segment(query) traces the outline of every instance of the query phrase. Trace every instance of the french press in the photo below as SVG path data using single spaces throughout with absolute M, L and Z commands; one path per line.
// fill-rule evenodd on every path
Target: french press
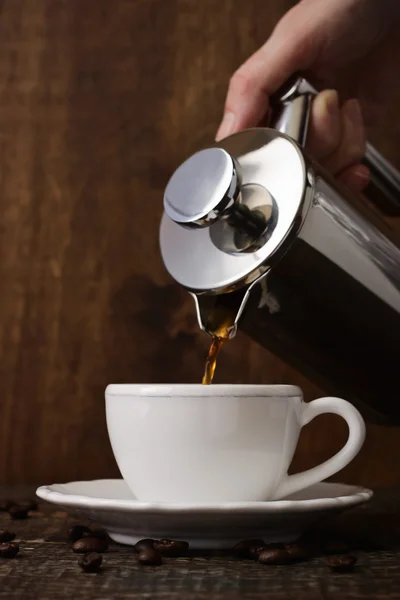
M 353 402 L 369 420 L 390 424 L 400 424 L 399 364 L 400 316 L 400 244 L 387 224 L 370 205 L 370 200 L 388 215 L 400 214 L 400 173 L 369 144 L 364 162 L 371 169 L 371 182 L 364 197 L 352 194 L 310 157 L 304 149 L 311 103 L 316 91 L 302 76 L 295 76 L 273 98 L 269 127 L 242 131 L 192 155 L 174 172 L 165 189 L 163 214 L 160 231 L 160 244 L 163 261 L 171 276 L 194 297 L 200 328 L 212 334 L 212 314 L 221 309 L 234 312 L 229 337 L 234 336 L 238 328 L 296 368 L 330 394 L 341 396 Z

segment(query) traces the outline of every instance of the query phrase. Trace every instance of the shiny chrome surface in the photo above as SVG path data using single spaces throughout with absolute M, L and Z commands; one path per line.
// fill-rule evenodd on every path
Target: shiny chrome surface
M 242 187 L 239 195 L 228 211 L 226 211 L 210 230 L 210 238 L 217 248 L 231 254 L 237 254 L 259 250 L 264 246 L 273 233 L 277 220 L 277 206 L 271 194 L 263 186 L 256 184 L 247 184 Z
M 279 104 L 273 112 L 273 121 L 271 127 L 287 135 L 304 147 L 306 143 L 312 98 L 312 94 L 303 94 L 289 99 L 285 102 Z
M 357 405 L 366 417 L 374 421 L 393 425 L 400 423 L 400 406 L 398 390 L 398 380 L 400 325 L 400 246 L 395 244 L 386 226 L 355 197 L 348 195 L 317 168 L 314 199 L 302 229 L 290 250 L 252 290 L 239 326 L 253 338 L 298 369 L 330 394 L 345 397 Z
M 266 272 L 282 250 L 287 248 L 292 238 L 301 226 L 310 199 L 308 171 L 305 160 L 298 146 L 286 136 L 269 129 L 254 129 L 241 132 L 227 138 L 218 144 L 239 164 L 242 181 L 242 202 L 248 200 L 253 208 L 264 207 L 265 211 L 258 211 L 260 217 L 264 215 L 265 233 L 255 240 L 262 243 L 260 247 L 242 233 L 235 236 L 226 226 L 225 231 L 229 231 L 224 248 L 221 242 L 224 224 L 216 222 L 209 227 L 194 229 L 188 229 L 173 221 L 164 213 L 160 231 L 160 243 L 162 258 L 167 269 L 175 280 L 189 290 L 201 293 L 221 293 L 250 283 Z
M 400 172 L 392 165 L 381 155 L 378 152 L 371 144 L 367 144 L 367 155 L 368 161 L 372 169 L 382 174 L 390 187 L 397 192 L 397 201 L 399 201 L 400 183 Z
M 269 125 L 293 138 L 302 146 L 306 144 L 307 130 L 312 97 L 319 92 L 302 75 L 293 75 L 271 99 L 271 108 Z M 400 172 L 383 157 L 372 145 L 368 143 L 363 163 L 371 170 L 371 180 L 364 195 L 370 200 L 385 214 L 389 216 L 400 216 Z
M 169 218 L 178 223 L 190 227 L 203 227 L 211 225 L 233 202 L 239 193 L 240 183 L 240 175 L 233 159 L 223 148 L 214 147 L 200 151 L 188 158 L 174 173 L 167 184 L 164 196 L 164 208 Z
M 370 170 L 370 182 L 365 194 L 382 212 L 388 216 L 400 217 L 400 172 L 383 157 L 371 144 L 367 144 L 367 149 L 365 158 L 363 162 Z
M 398 397 L 398 377 L 400 326 L 400 241 L 376 212 L 369 209 L 364 199 L 351 194 L 319 166 L 311 163 L 300 147 L 305 140 L 311 96 L 315 91 L 304 78 L 290 80 L 274 102 L 271 124 L 296 137 L 299 144 L 283 133 L 270 129 L 257 129 L 240 132 L 221 141 L 217 146 L 229 155 L 240 173 L 241 181 L 235 200 L 224 208 L 208 226 L 189 230 L 164 214 L 160 232 L 160 243 L 163 260 L 170 274 L 194 296 L 200 327 L 211 334 L 221 322 L 230 324 L 229 335 L 233 338 L 238 327 L 324 388 L 327 393 L 344 397 L 356 404 L 367 418 L 388 424 L 400 424 L 400 403 Z M 373 174 L 373 187 L 390 203 L 390 194 L 400 210 L 400 174 L 369 145 L 366 160 Z M 227 215 L 243 216 L 231 209 L 242 206 L 262 218 L 245 221 L 257 229 L 257 236 L 229 221 Z M 200 213 L 192 208 L 186 212 L 191 219 Z M 218 206 L 219 191 L 210 203 Z M 197 205 L 208 208 L 207 197 Z
M 230 317 L 230 326 L 225 329 L 228 331 L 228 339 L 234 338 L 237 332 L 238 325 L 250 295 L 251 290 L 258 280 L 247 286 L 244 286 L 236 290 L 226 294 L 216 295 L 190 293 L 193 299 L 195 304 L 197 320 L 201 329 L 212 336 L 218 328 L 218 323 L 216 327 L 215 321 L 221 314 L 221 320 Z
M 273 233 L 277 220 L 277 206 L 270 192 L 260 184 L 254 183 L 241 184 L 241 169 L 237 158 L 233 158 L 227 151 L 220 147 L 215 147 L 200 151 L 189 158 L 177 169 L 168 182 L 164 197 L 165 212 L 171 220 L 181 226 L 192 229 L 212 226 L 209 235 L 216 248 L 224 252 L 238 254 L 245 252 L 253 252 L 262 248 Z

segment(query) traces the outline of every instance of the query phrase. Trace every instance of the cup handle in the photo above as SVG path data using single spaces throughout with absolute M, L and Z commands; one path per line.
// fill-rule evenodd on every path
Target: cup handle
M 339 452 L 325 462 L 306 471 L 287 476 L 280 484 L 273 498 L 275 500 L 289 496 L 295 492 L 320 482 L 344 468 L 347 464 L 351 462 L 361 449 L 365 438 L 365 423 L 359 411 L 351 404 L 343 399 L 332 397 L 326 397 L 302 404 L 302 410 L 300 418 L 300 423 L 301 427 L 307 424 L 317 416 L 322 414 L 329 413 L 339 415 L 345 419 L 349 428 L 349 434 L 347 442 Z

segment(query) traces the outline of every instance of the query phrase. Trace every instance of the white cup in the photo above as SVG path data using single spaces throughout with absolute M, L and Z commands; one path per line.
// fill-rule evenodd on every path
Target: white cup
M 248 501 L 260 501 L 280 499 L 329 477 L 342 469 L 357 455 L 365 439 L 365 424 L 358 410 L 343 399 L 328 397 L 304 403 L 302 392 L 298 387 L 285 385 L 155 385 L 117 384 L 106 388 L 106 412 L 109 437 L 120 472 L 134 495 L 139 501 L 200 504 Z M 347 421 L 350 436 L 343 448 L 329 460 L 304 472 L 288 476 L 287 471 L 292 460 L 302 426 L 323 413 L 337 413 Z

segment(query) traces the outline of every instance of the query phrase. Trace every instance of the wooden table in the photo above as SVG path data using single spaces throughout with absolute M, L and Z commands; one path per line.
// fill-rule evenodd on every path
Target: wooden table
M 78 555 L 74 554 L 66 540 L 67 529 L 74 522 L 58 507 L 40 502 L 39 510 L 24 521 L 12 521 L 7 513 L 0 513 L 0 528 L 15 530 L 21 549 L 16 559 L 0 559 L 0 599 L 26 599 L 55 600 L 79 598 L 87 600 L 129 599 L 192 600 L 208 599 L 223 600 L 263 600 L 282 599 L 286 600 L 365 599 L 400 599 L 400 488 L 379 490 L 367 506 L 345 512 L 333 522 L 328 522 L 318 528 L 326 536 L 346 535 L 364 548 L 353 552 L 358 558 L 357 569 L 351 574 L 335 574 L 328 569 L 322 555 L 307 562 L 288 566 L 265 566 L 252 562 L 237 559 L 227 553 L 194 553 L 186 558 L 167 558 L 161 567 L 145 567 L 138 564 L 130 547 L 111 545 L 103 559 L 104 568 L 97 574 L 84 574 L 77 565 Z M 0 496 L 15 499 L 33 497 L 33 486 L 0 486 Z

